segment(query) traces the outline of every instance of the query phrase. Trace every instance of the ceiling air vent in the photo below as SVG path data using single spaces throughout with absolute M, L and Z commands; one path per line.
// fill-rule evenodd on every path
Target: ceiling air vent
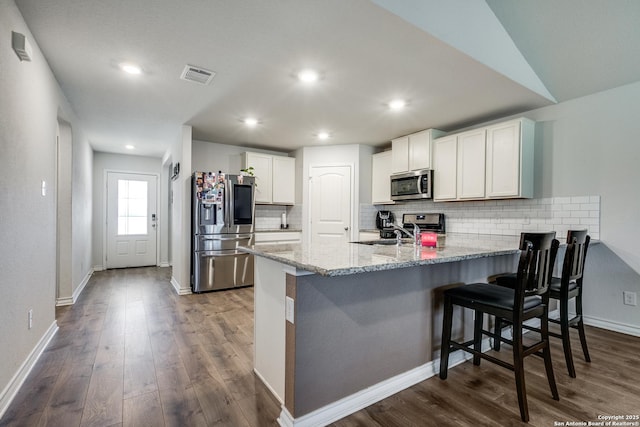
M 215 75 L 215 72 L 198 67 L 190 65 L 186 65 L 182 73 L 180 78 L 184 80 L 190 81 L 204 85 L 209 85 Z

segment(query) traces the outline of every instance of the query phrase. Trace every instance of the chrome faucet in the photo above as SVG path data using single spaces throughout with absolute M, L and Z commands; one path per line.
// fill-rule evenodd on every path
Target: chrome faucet
M 418 225 L 412 222 L 413 228 L 413 234 L 406 229 L 395 224 L 392 224 L 392 226 L 396 235 L 397 245 L 401 245 L 402 232 L 408 235 L 412 240 L 414 246 L 418 244 L 418 240 L 420 235 L 420 229 Z

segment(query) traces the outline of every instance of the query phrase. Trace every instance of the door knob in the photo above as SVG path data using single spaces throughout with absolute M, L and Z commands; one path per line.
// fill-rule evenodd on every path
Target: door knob
M 349 230 L 349 227 L 344 227 L 344 230 L 347 231 Z

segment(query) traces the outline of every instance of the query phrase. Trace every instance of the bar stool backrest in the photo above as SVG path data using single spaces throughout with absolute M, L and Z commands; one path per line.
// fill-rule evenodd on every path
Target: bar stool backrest
M 548 289 L 552 274 L 559 243 L 555 238 L 555 232 L 539 233 L 526 232 L 521 234 L 520 246 L 521 254 L 517 275 L 517 281 L 519 285 L 524 281 L 524 296 L 537 295 L 541 295 L 546 293 Z
M 567 236 L 567 251 L 564 258 L 562 276 L 562 283 L 568 285 L 569 282 L 576 281 L 580 286 L 582 281 L 586 256 L 590 240 L 590 237 L 587 230 L 569 230 Z

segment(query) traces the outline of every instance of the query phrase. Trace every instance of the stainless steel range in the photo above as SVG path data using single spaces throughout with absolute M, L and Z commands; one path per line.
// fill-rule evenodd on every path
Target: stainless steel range
M 419 227 L 421 232 L 431 232 L 439 234 L 446 234 L 445 217 L 444 213 L 413 213 L 411 214 L 403 214 L 402 219 L 402 227 L 408 230 L 413 230 L 413 224 L 415 224 Z M 389 227 L 380 229 L 380 238 L 395 238 L 395 229 L 392 227 Z M 404 232 L 402 232 L 403 236 L 401 237 L 411 237 Z
M 195 172 L 192 178 L 193 187 L 192 200 L 192 245 L 191 282 L 192 291 L 196 293 L 242 286 L 253 285 L 254 275 L 254 266 L 253 255 L 238 251 L 238 247 L 254 244 L 254 221 L 255 215 L 254 178 L 213 172 Z

